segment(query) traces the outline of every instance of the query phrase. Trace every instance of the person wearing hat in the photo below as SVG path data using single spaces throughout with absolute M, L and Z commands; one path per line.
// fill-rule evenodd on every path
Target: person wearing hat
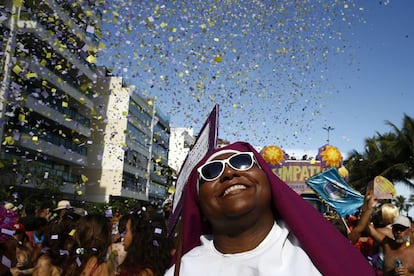
M 394 218 L 392 225 L 393 238 L 388 237 L 383 233 L 376 230 L 372 223 L 369 226 L 369 231 L 373 238 L 379 243 L 384 253 L 383 275 L 414 275 L 414 246 L 411 245 L 411 221 L 409 217 L 400 215 Z
M 55 211 L 70 209 L 72 209 L 72 207 L 69 201 L 67 200 L 62 200 L 58 202 L 57 207 L 53 210 Z
M 374 271 L 366 260 L 339 231 L 312 206 L 275 175 L 260 154 L 248 143 L 238 142 L 217 150 L 201 160 L 191 173 L 184 189 L 180 228 L 176 253 L 173 260 L 174 265 L 166 272 L 167 276 L 180 274 L 181 275 L 374 275 Z M 171 217 L 175 217 L 174 212 Z
M 54 210 L 54 214 L 52 218 L 52 219 L 57 221 L 57 223 L 60 223 L 65 214 L 69 212 L 73 212 L 74 209 L 73 208 L 68 200 L 62 200 L 58 202 L 57 206 Z

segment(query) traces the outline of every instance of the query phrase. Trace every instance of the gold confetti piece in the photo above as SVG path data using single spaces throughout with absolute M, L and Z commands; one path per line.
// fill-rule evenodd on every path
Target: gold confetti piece
M 82 91 L 86 91 L 88 88 L 89 87 L 88 84 L 84 84 L 80 86 L 80 87 Z
M 168 193 L 170 194 L 174 194 L 175 192 L 175 187 L 174 186 L 170 186 L 168 189 Z
M 215 62 L 219 62 L 218 63 L 223 61 L 223 60 L 222 56 L 216 56 L 214 59 Z
M 68 108 L 68 103 L 64 101 L 62 101 L 62 107 L 66 108 L 67 106 Z
M 86 176 L 82 174 L 81 177 L 82 182 L 84 183 L 88 181 L 88 177 L 86 177 Z
M 13 70 L 14 73 L 18 75 L 22 70 L 22 68 L 17 65 L 15 65 L 12 70 Z
M 31 78 L 37 78 L 38 75 L 34 72 L 29 72 L 31 73 L 27 73 L 26 76 L 26 77 L 30 79 Z
M 15 142 L 12 136 L 6 136 L 4 141 L 3 141 L 2 145 L 13 145 Z
M 27 123 L 27 121 L 24 114 L 19 114 L 18 119 L 20 122 Z
M 92 55 L 89 55 L 86 60 L 90 63 L 96 63 L 97 61 L 96 57 Z

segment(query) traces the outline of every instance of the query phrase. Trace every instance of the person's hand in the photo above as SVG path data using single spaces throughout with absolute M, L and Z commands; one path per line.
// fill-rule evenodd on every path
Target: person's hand
M 405 266 L 399 266 L 401 267 L 396 267 L 394 271 L 395 271 L 395 275 L 402 276 L 409 275 L 408 272 L 408 268 Z
M 372 190 L 368 190 L 365 195 L 364 202 L 362 210 L 363 212 L 369 210 L 373 210 L 378 203 L 378 200 L 376 199 Z
M 12 267 L 11 269 L 10 267 L 10 272 L 12 276 L 16 276 L 20 275 L 21 270 L 16 267 Z

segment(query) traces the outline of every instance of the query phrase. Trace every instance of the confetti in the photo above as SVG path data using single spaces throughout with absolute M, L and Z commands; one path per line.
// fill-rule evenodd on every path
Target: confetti
M 162 229 L 160 228 L 155 228 L 154 233 L 157 234 L 161 234 L 162 233 Z
M 3 255 L 2 254 L 2 258 L 1 260 L 2 264 L 6 267 L 11 268 L 11 260 L 5 256 Z
M 220 126 L 220 138 L 232 141 L 240 140 L 255 141 L 258 145 L 277 144 L 286 147 L 307 142 L 303 138 L 313 131 L 313 124 L 321 115 L 325 99 L 332 92 L 324 90 L 328 74 L 326 66 L 333 55 L 352 56 L 352 46 L 345 35 L 350 24 L 363 21 L 363 10 L 353 1 L 306 1 L 300 4 L 290 1 L 194 1 L 177 4 L 158 1 L 133 3 L 125 0 L 116 0 L 105 3 L 103 38 L 105 43 L 97 63 L 112 68 L 115 75 L 122 75 L 128 84 L 135 85 L 140 94 L 149 98 L 157 97 L 156 106 L 170 117 L 171 127 L 200 126 L 216 102 L 220 107 Z M 257 132 L 257 122 L 264 126 Z

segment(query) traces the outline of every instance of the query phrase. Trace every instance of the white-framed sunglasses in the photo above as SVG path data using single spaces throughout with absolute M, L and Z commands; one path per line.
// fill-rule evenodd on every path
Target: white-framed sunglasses
M 245 171 L 251 169 L 256 161 L 252 152 L 241 152 L 236 154 L 235 154 L 226 159 L 222 160 L 213 160 L 206 163 L 198 168 L 197 170 L 203 180 L 208 181 L 213 181 L 220 177 L 223 173 L 227 163 L 232 169 L 239 171 Z

